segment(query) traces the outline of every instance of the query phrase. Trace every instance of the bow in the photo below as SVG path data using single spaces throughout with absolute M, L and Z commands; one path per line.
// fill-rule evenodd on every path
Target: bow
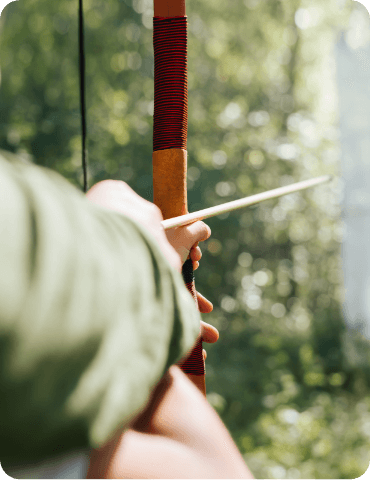
M 154 0 L 153 36 L 154 56 L 154 108 L 153 131 L 153 201 L 160 209 L 164 219 L 180 216 L 188 213 L 187 200 L 187 153 L 186 149 L 187 135 L 187 20 L 185 8 L 185 0 Z M 204 364 L 202 354 L 202 343 L 200 337 L 193 351 L 181 368 L 205 395 Z M 189 258 L 184 264 L 182 273 L 186 285 L 197 304 L 197 299 L 194 282 L 192 262 Z

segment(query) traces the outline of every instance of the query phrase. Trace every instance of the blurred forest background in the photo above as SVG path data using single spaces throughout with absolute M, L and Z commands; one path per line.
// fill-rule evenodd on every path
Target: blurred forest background
M 197 289 L 214 303 L 214 311 L 203 319 L 219 328 L 221 337 L 217 345 L 207 347 L 207 397 L 223 418 L 256 478 L 355 478 L 364 473 L 370 462 L 370 349 L 368 341 L 346 331 L 342 308 L 344 292 L 340 253 L 343 230 L 341 215 L 341 183 L 337 179 L 330 184 L 206 221 L 212 229 L 212 237 L 203 246 L 203 257 L 196 278 Z M 341 175 L 334 49 L 340 31 L 349 31 L 352 15 L 367 17 L 365 8 L 349 0 L 203 0 L 187 0 L 189 32 L 188 49 L 189 88 L 188 181 L 190 212 L 322 174 Z M 77 0 L 21 0 L 6 7 L 1 18 L 0 148 L 10 150 L 33 162 L 54 169 L 80 188 L 82 184 L 77 31 Z M 151 173 L 153 98 L 152 0 L 84 0 L 85 9 L 89 168 L 89 185 L 107 178 L 124 180 L 145 199 L 152 200 Z M 362 353 L 352 357 L 350 351 Z

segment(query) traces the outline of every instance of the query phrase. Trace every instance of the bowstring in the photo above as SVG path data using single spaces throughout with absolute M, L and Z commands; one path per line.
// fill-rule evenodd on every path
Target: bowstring
M 85 87 L 85 57 L 84 34 L 84 25 L 83 4 L 83 0 L 79 0 L 78 19 L 79 26 L 78 30 L 79 48 L 79 75 L 80 97 L 81 126 L 82 134 L 82 158 L 83 180 L 83 190 L 86 194 L 87 190 L 87 156 L 86 133 L 87 130 L 86 125 L 86 110 Z

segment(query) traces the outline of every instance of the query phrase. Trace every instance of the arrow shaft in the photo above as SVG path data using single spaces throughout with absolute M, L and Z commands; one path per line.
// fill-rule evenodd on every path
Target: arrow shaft
M 199 220 L 203 220 L 211 217 L 260 203 L 264 201 L 280 197 L 292 193 L 314 187 L 321 184 L 328 182 L 334 178 L 330 175 L 326 175 L 279 188 L 240 199 L 184 215 L 175 217 L 162 221 L 162 224 L 165 230 L 176 227 L 187 225 Z

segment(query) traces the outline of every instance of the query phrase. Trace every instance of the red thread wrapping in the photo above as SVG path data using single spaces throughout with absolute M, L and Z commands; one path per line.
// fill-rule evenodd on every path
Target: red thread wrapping
M 202 340 L 203 339 L 199 338 L 196 345 L 191 353 L 187 359 L 183 364 L 181 368 L 184 372 L 189 374 L 196 375 L 204 375 L 205 373 L 203 355 Z M 194 282 L 194 278 L 193 267 L 191 259 L 188 259 L 184 264 L 182 270 L 182 275 L 186 286 L 189 291 L 193 297 L 196 304 L 198 305 L 197 297 Z
M 187 95 L 187 16 L 182 17 L 153 17 L 153 26 L 154 66 L 154 92 L 153 147 L 154 151 L 173 148 L 187 149 L 187 124 L 188 120 Z
M 182 364 L 181 369 L 184 373 L 195 375 L 205 375 L 203 356 L 202 351 L 203 351 L 201 339 L 199 339 L 196 345 L 187 360 Z

